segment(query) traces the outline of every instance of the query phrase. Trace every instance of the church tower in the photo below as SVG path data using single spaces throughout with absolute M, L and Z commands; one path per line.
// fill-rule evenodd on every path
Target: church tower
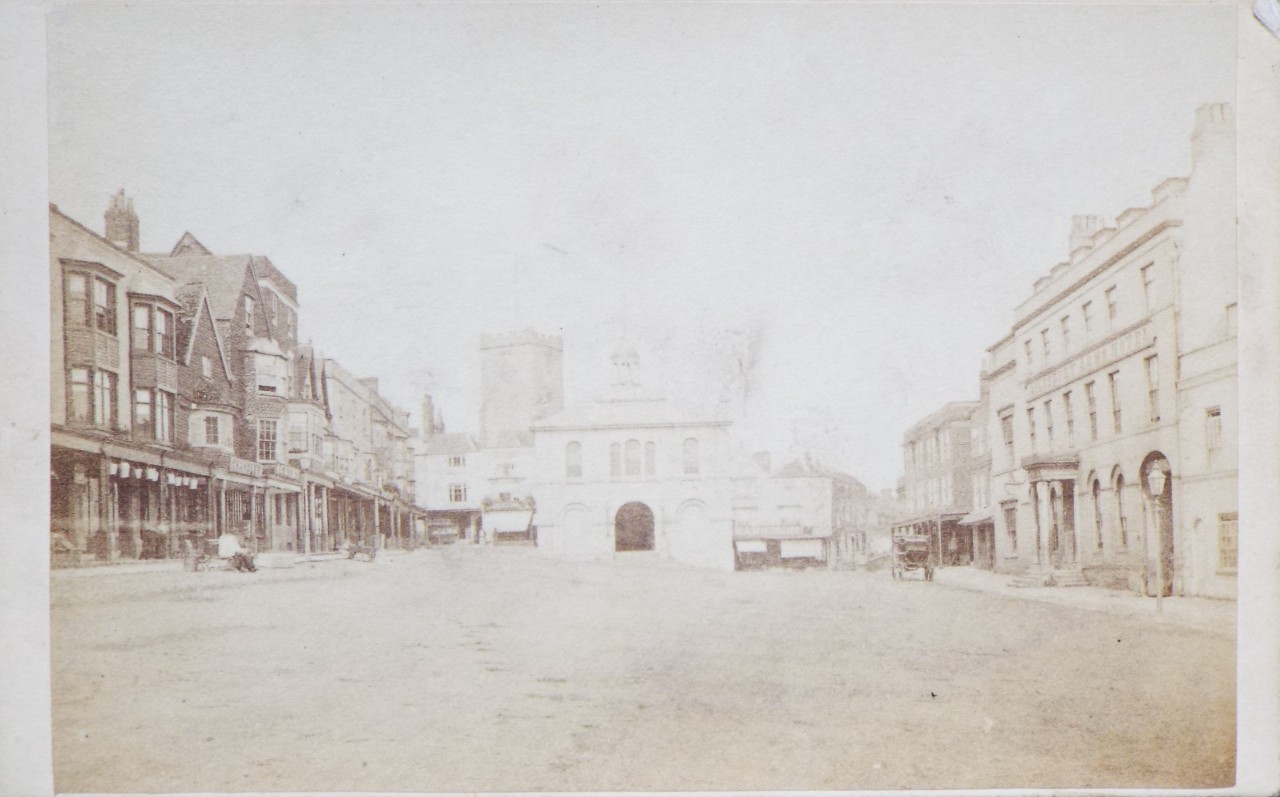
M 611 356 L 614 373 L 612 388 L 614 393 L 622 397 L 630 396 L 639 392 L 641 388 L 640 360 L 638 351 L 628 340 L 622 339 L 615 348 Z
M 105 213 L 105 238 L 129 252 L 138 252 L 140 243 L 139 228 L 139 220 L 134 210 L 132 198 L 127 198 L 121 188 L 111 199 L 110 205 Z
M 559 336 L 543 335 L 530 330 L 518 332 L 481 336 L 481 375 L 480 446 L 484 448 L 531 444 L 530 428 L 535 421 L 560 411 L 563 407 L 563 342 Z

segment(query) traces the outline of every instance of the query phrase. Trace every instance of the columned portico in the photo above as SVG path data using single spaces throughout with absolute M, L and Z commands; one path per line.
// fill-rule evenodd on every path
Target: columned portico
M 1040 569 L 1074 569 L 1077 565 L 1078 543 L 1076 539 L 1075 499 L 1078 465 L 1078 455 L 1071 454 L 1034 455 L 1023 460 L 1022 465 L 1031 486 L 1036 520 L 1036 545 L 1034 563 Z

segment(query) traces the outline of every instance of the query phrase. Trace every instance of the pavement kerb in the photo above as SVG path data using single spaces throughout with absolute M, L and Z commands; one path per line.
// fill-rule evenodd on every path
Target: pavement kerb
M 1090 586 L 1068 587 L 1015 587 L 1008 585 L 1013 576 L 966 568 L 941 568 L 935 572 L 935 584 L 946 587 L 991 593 L 1015 600 L 1024 600 L 1116 615 L 1148 619 L 1154 622 L 1236 636 L 1236 602 L 1194 597 L 1172 597 L 1164 599 L 1162 613 L 1158 608 L 1156 599 L 1120 591 Z
M 105 564 L 97 564 L 79 567 L 64 567 L 54 568 L 49 571 L 51 579 L 92 577 L 114 575 L 183 572 L 185 562 L 180 558 L 139 561 L 129 561 Z M 290 565 L 283 567 L 261 567 L 260 570 L 286 570 L 292 567 L 330 562 L 348 561 L 347 553 L 339 552 L 327 552 L 295 557 Z M 416 551 L 386 550 L 374 561 L 384 561 L 393 562 Z M 259 556 L 266 558 L 272 556 L 272 552 L 265 552 Z M 212 569 L 221 569 L 217 565 Z

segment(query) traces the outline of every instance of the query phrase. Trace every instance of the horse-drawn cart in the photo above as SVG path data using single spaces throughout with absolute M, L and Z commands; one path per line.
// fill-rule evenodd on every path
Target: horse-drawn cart
M 902 580 L 906 571 L 923 570 L 924 581 L 932 581 L 934 568 L 932 545 L 930 536 L 894 536 L 892 556 L 892 575 L 894 579 Z

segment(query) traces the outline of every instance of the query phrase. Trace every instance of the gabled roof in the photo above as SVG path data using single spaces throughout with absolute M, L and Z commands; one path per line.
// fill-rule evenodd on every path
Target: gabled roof
M 56 204 L 49 203 L 49 209 L 51 214 L 65 221 L 84 233 L 113 249 L 116 253 L 141 265 L 149 268 L 165 276 L 172 278 L 171 274 L 153 262 L 151 256 L 135 252 L 130 252 L 74 219 L 59 210 Z
M 178 345 L 183 351 L 182 364 L 189 367 L 196 337 L 207 311 L 219 358 L 221 366 L 228 381 L 234 381 L 227 357 L 223 339 L 217 324 L 213 322 L 212 310 L 209 306 L 207 293 L 202 283 L 195 282 L 184 284 L 177 289 L 177 298 L 181 308 L 179 315 L 179 336 Z
M 203 283 L 208 294 L 210 305 L 216 320 L 226 320 L 234 317 L 237 301 L 242 291 L 247 273 L 252 271 L 252 255 L 221 256 L 205 255 L 186 255 L 174 257 L 161 257 L 150 255 L 146 259 L 181 283 L 198 282 Z M 252 279 L 255 295 L 257 291 L 256 279 Z M 257 276 L 250 272 L 249 277 Z
M 427 440 L 424 453 L 428 455 L 446 455 L 453 456 L 476 452 L 479 448 L 475 440 L 470 434 L 462 433 L 446 433 L 435 435 Z
M 848 474 L 825 466 L 806 456 L 797 459 L 785 465 L 774 472 L 773 476 L 779 478 L 790 478 L 807 477 L 830 478 L 836 480 L 861 484 L 856 478 Z
M 255 269 L 259 278 L 267 280 L 277 287 L 283 294 L 296 304 L 297 300 L 297 289 L 295 284 L 289 279 L 272 263 L 267 256 L 252 256 Z
M 174 257 L 186 255 L 212 255 L 212 253 L 189 232 L 184 232 L 182 236 L 169 253 L 169 257 Z
M 313 347 L 308 344 L 302 344 L 297 347 L 293 361 L 295 383 L 299 386 L 302 395 L 305 399 L 319 402 L 323 401 L 321 375 L 317 362 L 323 358 L 318 357 Z

